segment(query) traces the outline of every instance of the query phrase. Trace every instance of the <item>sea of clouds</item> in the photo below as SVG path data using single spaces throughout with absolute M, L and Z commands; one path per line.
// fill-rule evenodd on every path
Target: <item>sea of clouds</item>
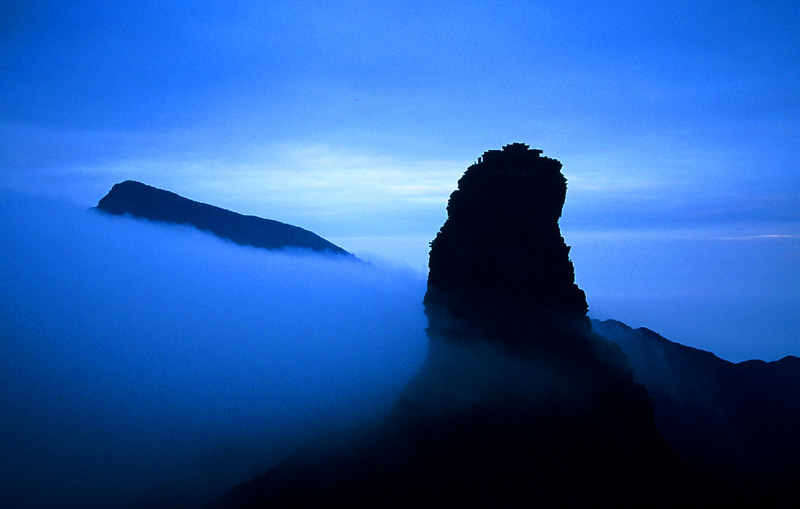
M 423 274 L 304 252 L 274 252 L 239 246 L 192 229 L 106 215 L 57 202 L 0 191 L 0 507 L 193 507 L 215 499 L 222 491 L 261 472 L 305 442 L 331 431 L 375 419 L 390 410 L 406 382 L 417 372 L 426 354 Z

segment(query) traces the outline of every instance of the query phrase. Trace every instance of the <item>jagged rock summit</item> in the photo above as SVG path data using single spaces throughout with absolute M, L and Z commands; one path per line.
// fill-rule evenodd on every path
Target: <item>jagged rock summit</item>
M 469 506 L 470 497 L 458 492 L 457 485 L 478 486 L 478 505 L 520 506 L 527 493 L 534 493 L 535 501 L 551 507 L 593 506 L 615 507 L 708 504 L 712 497 L 721 496 L 718 485 L 686 464 L 657 431 L 646 389 L 634 382 L 632 369 L 618 346 L 592 333 L 585 295 L 575 282 L 574 269 L 558 224 L 567 191 L 561 163 L 519 142 L 483 154 L 465 173 L 448 201 L 448 218 L 431 245 L 430 270 L 424 309 L 428 318 L 429 355 L 420 373 L 409 383 L 399 401 L 395 419 L 406 419 L 436 453 L 420 461 L 451 489 L 444 499 L 463 497 L 460 502 Z
M 218 207 L 188 199 L 172 192 L 156 188 L 139 182 L 129 180 L 114 185 L 107 195 L 100 200 L 95 209 L 109 214 L 118 215 L 128 214 L 134 217 L 168 223 L 187 225 L 209 232 L 221 238 L 230 240 L 238 244 L 270 249 L 298 248 L 354 257 L 342 248 L 305 229 L 276 221 L 257 217 L 244 215 Z
M 447 221 L 431 245 L 429 280 L 424 303 L 428 322 L 429 353 L 419 373 L 409 382 L 390 416 L 355 437 L 338 441 L 327 439 L 297 452 L 263 475 L 229 493 L 217 507 L 531 507 L 654 507 L 732 505 L 721 486 L 687 465 L 656 430 L 651 403 L 643 387 L 633 381 L 633 371 L 618 346 L 592 333 L 584 294 L 574 282 L 574 272 L 558 224 L 567 186 L 559 162 L 521 144 L 511 144 L 498 151 L 490 151 L 467 170 L 449 201 Z
M 448 218 L 431 245 L 429 287 L 450 292 L 491 295 L 493 299 L 504 299 L 518 306 L 543 308 L 565 313 L 585 314 L 588 308 L 584 292 L 574 283 L 574 269 L 569 257 L 569 248 L 561 236 L 558 223 L 566 195 L 566 180 L 561 172 L 562 164 L 557 160 L 541 156 L 542 151 L 529 148 L 527 144 L 513 143 L 500 150 L 488 150 L 468 169 L 458 183 L 458 189 L 451 195 L 448 206 Z
M 588 307 L 584 292 L 576 285 L 573 265 L 569 258 L 569 248 L 562 237 L 558 223 L 565 200 L 567 184 L 559 161 L 541 155 L 542 150 L 530 149 L 526 144 L 514 143 L 497 150 L 489 150 L 466 170 L 447 204 L 448 218 L 431 244 L 428 284 L 425 305 L 434 332 L 438 324 L 448 323 L 452 318 L 465 320 L 485 332 L 492 342 L 521 350 L 538 347 L 586 349 L 585 339 L 589 324 L 586 314 Z M 525 330 L 535 330 L 539 334 L 518 333 L 522 323 Z

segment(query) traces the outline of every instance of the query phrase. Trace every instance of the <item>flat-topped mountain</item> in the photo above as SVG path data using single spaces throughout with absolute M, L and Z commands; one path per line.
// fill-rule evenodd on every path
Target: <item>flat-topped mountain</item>
M 138 182 L 129 180 L 114 185 L 107 195 L 100 200 L 96 209 L 109 214 L 120 215 L 128 214 L 134 217 L 168 223 L 187 225 L 209 232 L 221 238 L 230 240 L 238 244 L 270 249 L 298 248 L 349 256 L 354 256 L 342 248 L 309 231 L 299 227 L 272 220 L 241 214 L 222 208 L 188 199 L 172 192 L 160 189 Z

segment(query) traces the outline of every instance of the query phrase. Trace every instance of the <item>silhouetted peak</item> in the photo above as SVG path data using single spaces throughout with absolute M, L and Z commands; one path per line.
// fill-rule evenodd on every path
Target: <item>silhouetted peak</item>
M 100 200 L 96 208 L 106 213 L 117 215 L 129 214 L 133 217 L 168 223 L 188 225 L 240 244 L 270 249 L 299 248 L 327 252 L 355 257 L 340 247 L 305 229 L 272 220 L 239 214 L 225 209 L 191 200 L 169 191 L 160 189 L 132 180 L 128 180 L 114 185 L 107 195 Z
M 561 172 L 562 164 L 558 161 L 541 155 L 542 151 L 521 143 L 513 143 L 500 150 L 489 150 L 469 167 L 458 183 L 458 189 L 451 194 L 447 209 L 448 218 L 431 245 L 430 260 L 429 289 L 459 293 L 479 293 L 485 298 L 510 301 L 519 305 L 536 307 L 566 313 L 585 314 L 588 308 L 583 291 L 575 285 L 573 265 L 569 259 L 569 249 L 561 236 L 558 224 L 566 194 L 566 180 Z
M 222 500 L 219 507 L 372 507 L 377 506 L 519 506 L 523 500 L 550 507 L 608 506 L 623 507 L 709 505 L 709 499 L 724 506 L 729 500 L 716 497 L 716 486 L 687 467 L 656 430 L 645 389 L 633 383 L 631 369 L 618 346 L 591 334 L 584 293 L 575 285 L 573 269 L 557 223 L 567 190 L 560 163 L 521 143 L 487 152 L 465 172 L 449 201 L 448 218 L 432 244 L 425 310 L 428 320 L 429 351 L 423 366 L 405 388 L 393 413 L 353 442 L 336 449 L 327 437 L 318 448 L 299 452 Z

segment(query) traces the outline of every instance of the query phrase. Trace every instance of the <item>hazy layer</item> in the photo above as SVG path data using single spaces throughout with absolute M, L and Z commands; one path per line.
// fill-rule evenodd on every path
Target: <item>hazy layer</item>
M 403 385 L 417 370 L 425 355 L 424 276 L 301 253 L 278 253 L 237 246 L 189 229 L 105 216 L 64 205 L 3 193 L 0 197 L 0 479 L 0 507 L 78 507 L 164 504 L 173 501 L 198 503 L 216 495 L 218 491 L 259 472 L 304 441 L 327 430 L 367 420 L 390 408 Z
M 565 237 L 572 248 L 570 255 L 575 265 L 577 284 L 586 291 L 591 317 L 601 319 L 617 319 L 633 327 L 646 327 L 675 342 L 710 351 L 727 360 L 735 362 L 756 358 L 770 361 L 800 353 L 800 260 L 796 236 L 726 237 L 724 232 L 711 231 L 645 236 L 623 232 L 618 235 L 603 232 L 597 235 L 565 232 Z

